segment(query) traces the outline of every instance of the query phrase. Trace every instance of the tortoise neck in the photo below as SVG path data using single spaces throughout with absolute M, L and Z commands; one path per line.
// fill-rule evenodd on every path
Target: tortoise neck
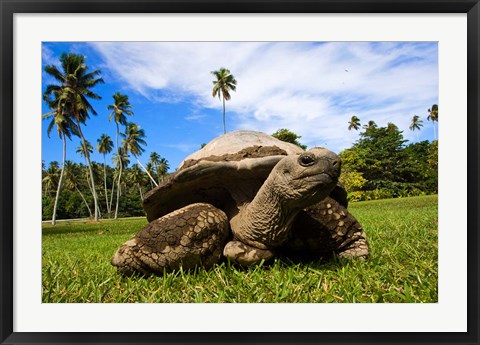
M 281 191 L 277 189 L 278 184 L 273 179 L 269 177 L 262 186 L 251 203 L 244 205 L 236 216 L 232 218 L 231 223 L 232 231 L 235 237 L 246 243 L 259 248 L 269 248 L 281 245 L 287 240 L 292 223 L 299 210 L 288 206 L 288 204 L 282 197 Z

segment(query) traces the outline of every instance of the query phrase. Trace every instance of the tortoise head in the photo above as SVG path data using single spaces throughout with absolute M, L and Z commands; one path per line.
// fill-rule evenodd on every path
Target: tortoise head
M 290 204 L 294 208 L 303 208 L 321 201 L 330 194 L 337 184 L 341 168 L 341 161 L 338 155 L 324 148 L 317 147 L 299 155 L 291 155 L 284 158 L 275 166 L 267 181 L 284 203 Z

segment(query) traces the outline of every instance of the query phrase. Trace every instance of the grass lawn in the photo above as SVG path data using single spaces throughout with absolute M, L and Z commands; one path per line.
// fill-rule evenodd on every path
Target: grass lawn
M 437 258 L 438 218 L 437 196 L 419 197 L 352 203 L 349 209 L 365 228 L 371 251 L 371 258 L 367 261 L 346 261 L 294 263 L 286 259 L 276 259 L 272 264 L 243 269 L 225 262 L 207 271 L 199 268 L 191 272 L 178 271 L 161 277 L 137 278 L 122 278 L 110 264 L 111 257 L 121 244 L 137 233 L 139 229 L 147 223 L 145 218 L 132 218 L 117 220 L 106 220 L 99 223 L 81 221 L 61 222 L 54 226 L 44 223 L 42 227 L 43 236 L 42 261 L 42 299 L 44 303 L 71 302 L 231 302 L 425 302 L 434 303 L 438 301 L 438 262 Z

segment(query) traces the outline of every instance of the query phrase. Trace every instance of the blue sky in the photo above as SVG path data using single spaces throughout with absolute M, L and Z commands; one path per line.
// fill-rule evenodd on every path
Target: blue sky
M 299 141 L 308 146 L 325 146 L 336 152 L 349 147 L 358 137 L 358 131 L 348 131 L 348 122 L 353 115 L 359 116 L 362 125 L 373 119 L 381 127 L 392 121 L 404 132 L 404 137 L 411 141 L 433 140 L 433 125 L 427 119 L 427 109 L 438 102 L 438 46 L 435 42 L 166 42 L 44 42 L 42 46 L 42 66 L 53 64 L 59 66 L 59 57 L 64 51 L 85 55 L 87 64 L 91 70 L 100 69 L 105 83 L 93 88 L 103 99 L 90 101 L 98 115 L 92 115 L 83 130 L 85 136 L 95 147 L 98 139 L 104 133 L 115 139 L 115 123 L 109 122 L 107 106 L 113 103 L 113 92 L 120 92 L 129 96 L 135 114 L 127 119 L 136 123 L 145 129 L 147 145 L 140 159 L 145 164 L 151 152 L 155 151 L 168 160 L 173 171 L 186 156 L 223 133 L 221 100 L 212 97 L 212 71 L 224 67 L 229 68 L 237 80 L 237 90 L 226 104 L 227 131 L 242 129 L 263 131 L 270 134 L 281 128 L 287 128 L 303 137 Z M 46 133 L 48 120 L 42 122 L 42 158 L 47 164 L 51 161 L 62 161 L 62 142 L 53 130 L 49 139 Z M 67 159 L 84 162 L 75 152 L 81 141 L 74 136 L 67 144 Z M 408 129 L 413 115 L 419 115 L 424 123 L 421 132 L 413 133 Z M 47 85 L 57 82 L 43 72 L 42 77 L 42 93 Z M 91 159 L 103 163 L 103 157 L 95 152 Z M 42 114 L 49 111 L 43 103 Z M 111 156 L 107 156 L 107 163 L 111 165 Z

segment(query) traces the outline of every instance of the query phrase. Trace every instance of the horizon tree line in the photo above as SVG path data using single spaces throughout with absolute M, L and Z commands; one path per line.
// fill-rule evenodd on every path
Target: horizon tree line
M 46 65 L 44 71 L 58 83 L 47 85 L 43 95 L 43 99 L 51 111 L 41 116 L 45 119 L 51 119 L 46 132 L 49 137 L 54 126 L 62 143 L 63 152 L 61 167 L 57 163 L 49 166 L 43 179 L 50 189 L 57 181 L 55 200 L 52 212 L 52 224 L 56 224 L 56 213 L 67 169 L 67 161 L 66 152 L 67 138 L 71 141 L 73 136 L 80 137 L 80 145 L 76 150 L 85 160 L 84 176 L 87 182 L 88 190 L 92 197 L 93 204 L 93 213 L 88 205 L 86 205 L 90 214 L 96 222 L 101 216 L 101 209 L 99 203 L 95 177 L 90 156 L 93 151 L 93 147 L 83 134 L 82 127 L 87 125 L 90 114 L 98 115 L 88 100 L 98 100 L 102 98 L 92 90 L 95 86 L 104 82 L 100 75 L 100 70 L 89 71 L 84 56 L 71 53 L 62 53 L 60 60 L 60 69 L 53 65 Z M 115 172 L 112 183 L 110 201 L 108 196 L 106 155 L 113 151 L 113 142 L 107 134 L 102 134 L 97 141 L 97 151 L 104 156 L 103 169 L 103 183 L 106 213 L 110 214 L 112 210 L 115 181 L 117 189 L 117 195 L 114 218 L 118 218 L 118 211 L 121 194 L 122 173 L 131 154 L 150 179 L 153 185 L 158 185 L 147 167 L 141 164 L 139 157 L 145 150 L 145 131 L 136 124 L 127 120 L 127 116 L 133 115 L 132 107 L 127 96 L 115 91 L 113 96 L 114 102 L 106 108 L 111 111 L 109 120 L 116 123 L 116 153 L 113 158 L 115 165 Z M 153 151 L 153 161 L 150 166 L 165 175 L 168 170 L 168 161 Z M 71 177 L 74 172 L 79 173 L 78 169 L 71 169 L 69 179 L 71 186 L 78 187 L 79 183 Z M 76 188 L 85 202 L 85 194 Z M 137 170 L 135 180 L 140 183 L 138 171 Z M 58 171 L 58 179 L 55 181 L 55 175 Z M 140 188 L 141 199 L 144 196 Z M 158 180 L 164 180 L 162 175 Z M 123 125 L 123 132 L 119 129 Z M 122 136 L 121 146 L 119 140 Z
M 88 169 L 84 163 L 67 160 L 64 169 L 64 179 L 63 188 L 58 202 L 57 215 L 58 219 L 77 218 L 93 218 L 93 198 L 87 177 Z M 148 176 L 138 164 L 130 164 L 128 158 L 124 160 L 124 168 L 120 184 L 121 192 L 121 197 L 119 201 L 119 217 L 144 215 L 141 204 L 145 195 L 152 187 Z M 103 218 L 113 217 L 115 204 L 111 213 L 107 213 L 107 203 L 110 203 L 110 188 L 117 185 L 118 168 L 108 164 L 92 161 L 92 168 L 97 187 L 97 193 L 99 197 L 99 203 Z M 56 190 L 61 170 L 59 162 L 53 161 L 47 164 L 43 161 L 42 178 L 42 191 L 43 209 L 42 220 L 52 219 Z M 109 189 L 106 194 L 101 182 L 105 177 Z M 157 177 L 153 168 L 152 175 Z
M 430 109 L 429 107 L 428 111 L 427 121 L 431 121 L 433 126 L 434 134 L 434 140 L 437 141 L 437 127 L 435 124 L 438 120 L 438 105 L 434 103 Z M 423 126 L 423 120 L 417 115 L 413 115 L 409 128 L 413 132 L 420 131 Z M 348 122 L 348 129 L 349 131 L 353 130 L 357 131 L 360 129 L 361 125 L 359 117 L 354 114 Z M 373 128 L 377 126 L 374 121 L 370 120 L 367 124 L 362 127 L 365 129 Z M 417 135 L 417 141 L 418 139 L 418 133 Z

